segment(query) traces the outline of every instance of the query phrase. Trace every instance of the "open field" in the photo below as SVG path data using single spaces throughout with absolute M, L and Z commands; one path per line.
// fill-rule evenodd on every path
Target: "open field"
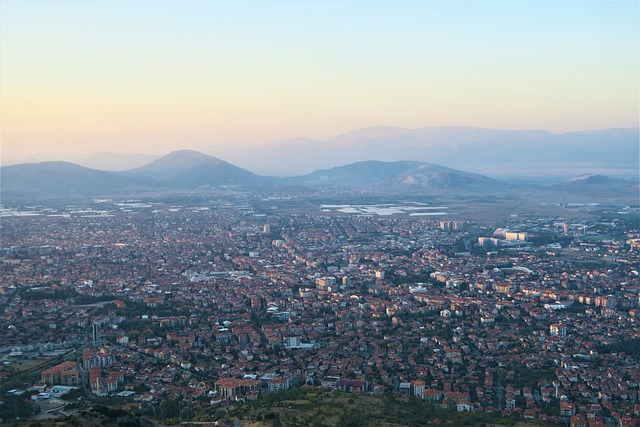
M 342 197 L 298 199 L 274 199 L 257 203 L 257 207 L 261 212 L 279 215 L 296 214 L 358 215 L 399 216 L 410 216 L 437 219 L 443 218 L 450 219 L 472 219 L 483 225 L 492 225 L 514 211 L 526 198 L 528 194 L 508 194 L 474 195 L 392 196 L 377 196 L 369 195 Z
M 44 359 L 22 359 L 14 362 L 10 365 L 14 368 L 13 369 L 19 372 L 26 371 L 37 368 L 46 364 L 47 364 L 48 360 Z

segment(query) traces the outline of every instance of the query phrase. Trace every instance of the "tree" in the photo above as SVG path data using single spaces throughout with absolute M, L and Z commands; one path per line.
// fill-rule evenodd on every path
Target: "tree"
M 164 399 L 160 404 L 161 418 L 165 419 L 178 417 L 180 414 L 180 410 L 179 403 L 177 399 Z

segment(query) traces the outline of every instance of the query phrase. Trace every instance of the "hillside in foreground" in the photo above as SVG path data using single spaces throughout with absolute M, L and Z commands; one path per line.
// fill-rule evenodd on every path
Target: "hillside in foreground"
M 533 427 L 551 425 L 541 421 L 529 422 L 520 418 L 502 417 L 498 414 L 483 412 L 458 412 L 429 404 L 414 398 L 398 398 L 391 396 L 377 396 L 350 394 L 315 388 L 302 388 L 271 394 L 259 400 L 232 405 L 226 411 L 220 410 L 213 417 L 234 422 L 237 418 L 242 426 L 261 427 L 293 426 L 326 427 L 367 426 L 402 427 L 414 427 L 430 425 L 457 426 L 506 426 Z
M 542 427 L 554 425 L 543 421 L 526 420 L 514 417 L 501 417 L 498 413 L 476 412 L 457 412 L 453 409 L 445 409 L 410 397 L 376 396 L 351 394 L 315 388 L 302 388 L 273 393 L 255 401 L 235 403 L 225 408 L 210 409 L 208 414 L 201 413 L 195 415 L 183 407 L 183 418 L 163 418 L 159 424 L 151 417 L 138 414 L 136 410 L 126 411 L 95 404 L 84 410 L 69 411 L 68 415 L 55 418 L 26 420 L 12 424 L 21 427 L 58 427 L 65 426 L 140 427 L 184 425 L 191 425 L 258 427 L 356 427 L 416 427 L 420 426 L 523 427 Z

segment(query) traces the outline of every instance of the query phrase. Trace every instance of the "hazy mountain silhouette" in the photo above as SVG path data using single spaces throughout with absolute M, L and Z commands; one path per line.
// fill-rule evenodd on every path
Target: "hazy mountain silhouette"
M 170 153 L 142 167 L 121 172 L 105 171 L 88 168 L 67 162 L 44 162 L 4 166 L 0 168 L 0 186 L 3 197 L 14 197 L 27 198 L 33 196 L 78 195 L 102 195 L 141 191 L 151 192 L 172 189 L 193 189 L 203 186 L 233 185 L 250 186 L 276 182 L 276 178 L 262 177 L 218 159 L 198 152 L 184 150 Z
M 236 186 L 247 188 L 258 186 L 271 186 L 278 191 L 296 193 L 310 192 L 320 187 L 365 188 L 373 191 L 422 194 L 441 193 L 489 192 L 509 190 L 515 187 L 481 175 L 434 164 L 415 161 L 365 161 L 316 171 L 306 175 L 283 179 L 258 175 L 217 158 L 194 151 L 180 150 L 168 154 L 141 167 L 121 172 L 101 171 L 66 162 L 44 162 L 0 167 L 0 183 L 3 198 L 28 198 L 82 195 L 87 196 L 111 196 L 147 192 L 193 190 L 201 187 Z M 637 196 L 638 184 L 630 181 L 598 175 L 586 175 L 543 187 L 542 190 L 589 195 L 624 194 L 632 199 Z
M 259 175 L 282 176 L 297 176 L 336 166 L 371 159 L 390 161 L 412 160 L 443 165 L 458 169 L 496 177 L 548 177 L 550 182 L 588 173 L 635 179 L 640 168 L 639 128 L 599 130 L 558 134 L 541 130 L 500 130 L 470 127 L 426 127 L 414 129 L 384 126 L 377 126 L 351 131 L 323 141 L 306 138 L 295 138 L 270 142 L 257 147 L 225 144 L 221 141 L 215 144 L 215 153 L 229 162 Z M 158 156 L 104 153 L 76 162 L 85 166 L 105 170 L 123 170 L 142 166 L 145 158 L 149 161 Z M 3 152 L 3 164 L 16 163 L 20 158 Z M 210 152 L 205 146 L 201 151 Z
M 613 129 L 559 134 L 540 130 L 499 130 L 469 127 L 430 127 L 414 129 L 378 126 L 348 132 L 325 141 L 316 141 L 304 138 L 282 140 L 238 152 L 230 151 L 225 152 L 225 158 L 259 173 L 294 175 L 309 173 L 314 170 L 329 168 L 336 164 L 336 159 L 345 164 L 370 159 L 381 159 L 387 161 L 400 161 L 408 159 L 446 165 L 458 169 L 496 175 L 529 175 L 547 171 L 566 177 L 588 171 L 606 171 L 606 175 L 635 176 L 640 165 L 639 128 Z
M 33 196 L 63 194 L 72 195 L 83 195 L 115 192 L 129 188 L 139 188 L 151 186 L 153 182 L 143 178 L 121 176 L 114 172 L 102 171 L 84 167 L 68 162 L 57 161 L 53 162 L 29 163 L 0 167 L 0 186 L 3 197 L 20 196 Z
M 188 150 L 178 150 L 170 153 L 141 167 L 123 172 L 124 175 L 142 177 L 154 179 L 171 187 L 191 188 L 210 185 L 257 185 L 274 183 L 276 179 L 269 177 L 259 176 L 220 159 L 199 152 Z
M 392 189 L 398 191 L 414 191 L 421 190 L 432 191 L 449 190 L 453 191 L 472 190 L 491 191 L 508 188 L 505 184 L 481 175 L 461 171 L 438 165 L 412 161 L 383 162 L 379 161 L 365 161 L 328 169 L 320 170 L 304 176 L 292 179 L 307 185 L 330 185 L 346 187 L 372 187 Z
M 358 162 L 342 166 L 326 169 L 319 170 L 307 175 L 293 179 L 310 184 L 325 184 L 349 186 L 356 185 L 381 185 L 396 181 L 400 176 L 414 170 L 422 164 L 421 162 L 408 161 L 386 162 L 372 160 L 368 161 Z
M 555 190 L 568 191 L 577 193 L 600 194 L 604 193 L 617 194 L 638 192 L 638 184 L 631 181 L 600 175 L 581 175 L 562 182 L 545 185 L 543 188 L 549 190 Z

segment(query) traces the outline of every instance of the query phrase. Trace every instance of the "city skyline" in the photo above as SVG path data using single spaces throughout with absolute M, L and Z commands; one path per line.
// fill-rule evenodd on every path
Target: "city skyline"
M 82 155 L 101 152 L 160 154 L 185 147 L 208 152 L 266 144 L 272 141 L 300 137 L 324 140 L 355 129 L 381 125 L 415 128 L 435 126 L 470 126 L 503 129 L 543 129 L 558 133 L 583 130 L 638 127 L 638 2 L 348 2 L 344 4 L 223 2 L 33 2 L 2 2 L 1 59 L 2 158 Z

